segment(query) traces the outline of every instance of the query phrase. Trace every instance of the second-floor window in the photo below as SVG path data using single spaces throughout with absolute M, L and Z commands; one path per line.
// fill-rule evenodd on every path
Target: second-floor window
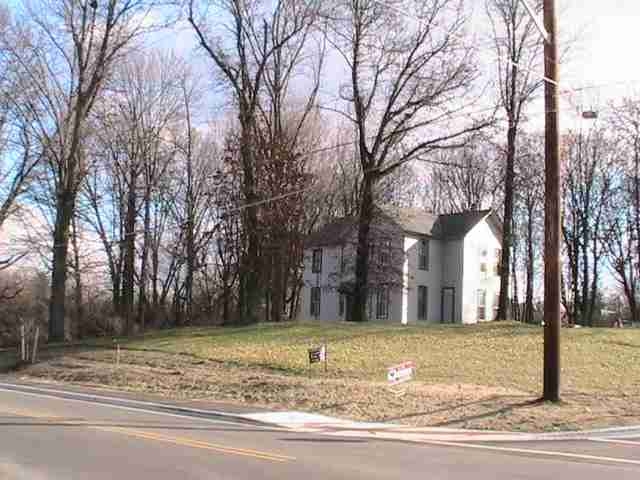
M 391 241 L 387 240 L 383 241 L 378 251 L 378 257 L 379 263 L 381 267 L 388 266 L 389 262 L 391 247 Z
M 500 249 L 496 249 L 494 253 L 495 253 L 495 255 L 494 272 L 495 276 L 500 276 L 501 272 L 500 273 L 501 267 L 501 253 L 502 253 Z
M 480 264 L 480 269 L 481 275 L 482 277 L 486 277 L 487 271 L 487 266 L 486 262 L 482 261 Z
M 429 239 L 421 239 L 419 243 L 419 249 L 418 268 L 421 270 L 429 271 Z
M 314 249 L 312 255 L 312 273 L 321 273 L 322 269 L 322 249 Z

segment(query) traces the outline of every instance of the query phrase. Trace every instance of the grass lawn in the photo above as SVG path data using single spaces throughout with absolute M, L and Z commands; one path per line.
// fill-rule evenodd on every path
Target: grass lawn
M 192 328 L 150 333 L 143 338 L 122 342 L 121 366 L 114 366 L 114 349 L 87 350 L 55 357 L 44 363 L 21 370 L 18 374 L 159 393 L 175 397 L 208 398 L 284 408 L 293 408 L 361 419 L 418 424 L 532 430 L 548 430 L 640 423 L 640 329 L 562 329 L 562 389 L 565 402 L 559 406 L 532 403 L 540 394 L 542 378 L 542 328 L 511 323 L 494 323 L 472 326 L 412 326 L 305 322 L 289 324 L 268 324 L 239 328 Z M 396 398 L 386 389 L 386 366 L 412 359 L 417 364 L 417 377 L 401 400 Z M 329 358 L 327 374 L 317 364 L 309 368 L 306 349 L 324 342 L 328 345 Z

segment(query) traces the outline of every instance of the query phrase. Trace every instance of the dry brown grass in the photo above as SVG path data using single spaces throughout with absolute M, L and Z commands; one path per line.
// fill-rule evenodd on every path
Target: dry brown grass
M 18 372 L 25 376 L 153 393 L 175 398 L 207 399 L 283 409 L 295 409 L 363 420 L 390 421 L 407 424 L 532 431 L 586 428 L 640 423 L 640 373 L 634 368 L 640 360 L 640 331 L 599 329 L 563 330 L 563 403 L 559 405 L 535 403 L 541 381 L 542 329 L 513 324 L 498 324 L 464 327 L 405 327 L 395 326 L 303 323 L 283 326 L 263 325 L 238 329 L 188 329 L 155 334 L 125 344 L 120 365 L 116 367 L 114 351 L 99 349 L 64 355 Z M 384 381 L 385 367 L 403 360 L 414 360 L 418 368 L 417 380 L 411 383 L 405 396 L 400 400 L 389 392 Z M 326 340 L 329 346 L 329 372 L 325 375 L 321 367 L 307 365 L 306 348 Z

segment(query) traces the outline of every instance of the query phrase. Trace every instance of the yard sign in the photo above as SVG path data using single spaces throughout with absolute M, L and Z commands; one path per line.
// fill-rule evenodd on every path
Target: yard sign
M 387 379 L 391 392 L 399 396 L 406 394 L 406 382 L 407 382 L 413 379 L 415 371 L 415 365 L 413 361 L 408 361 L 387 368 Z
M 326 373 L 327 367 L 327 349 L 325 343 L 319 347 L 308 349 L 309 360 L 309 364 L 317 363 L 322 361 L 324 364 L 324 369 Z

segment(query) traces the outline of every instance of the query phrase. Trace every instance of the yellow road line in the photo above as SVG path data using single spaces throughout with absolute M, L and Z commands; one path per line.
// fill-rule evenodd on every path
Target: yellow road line
M 86 420 L 75 420 L 73 419 L 65 420 L 66 417 L 55 416 L 19 409 L 10 409 L 3 407 L 0 411 L 2 413 L 23 417 L 28 417 L 48 421 L 62 423 L 75 426 L 83 426 L 88 428 L 140 438 L 174 444 L 178 445 L 236 455 L 244 456 L 276 462 L 286 462 L 296 460 L 294 457 L 248 449 L 239 448 L 221 445 L 183 437 L 166 436 L 153 432 L 132 429 L 127 427 L 110 427 L 106 421 L 104 426 L 95 424 L 99 422 L 90 422 Z
M 296 459 L 293 457 L 253 450 L 225 446 L 188 438 L 181 437 L 167 436 L 150 432 L 131 429 L 124 427 L 91 427 L 99 430 L 120 433 L 125 435 L 159 441 L 173 444 L 237 455 L 246 456 L 279 462 L 286 462 Z

